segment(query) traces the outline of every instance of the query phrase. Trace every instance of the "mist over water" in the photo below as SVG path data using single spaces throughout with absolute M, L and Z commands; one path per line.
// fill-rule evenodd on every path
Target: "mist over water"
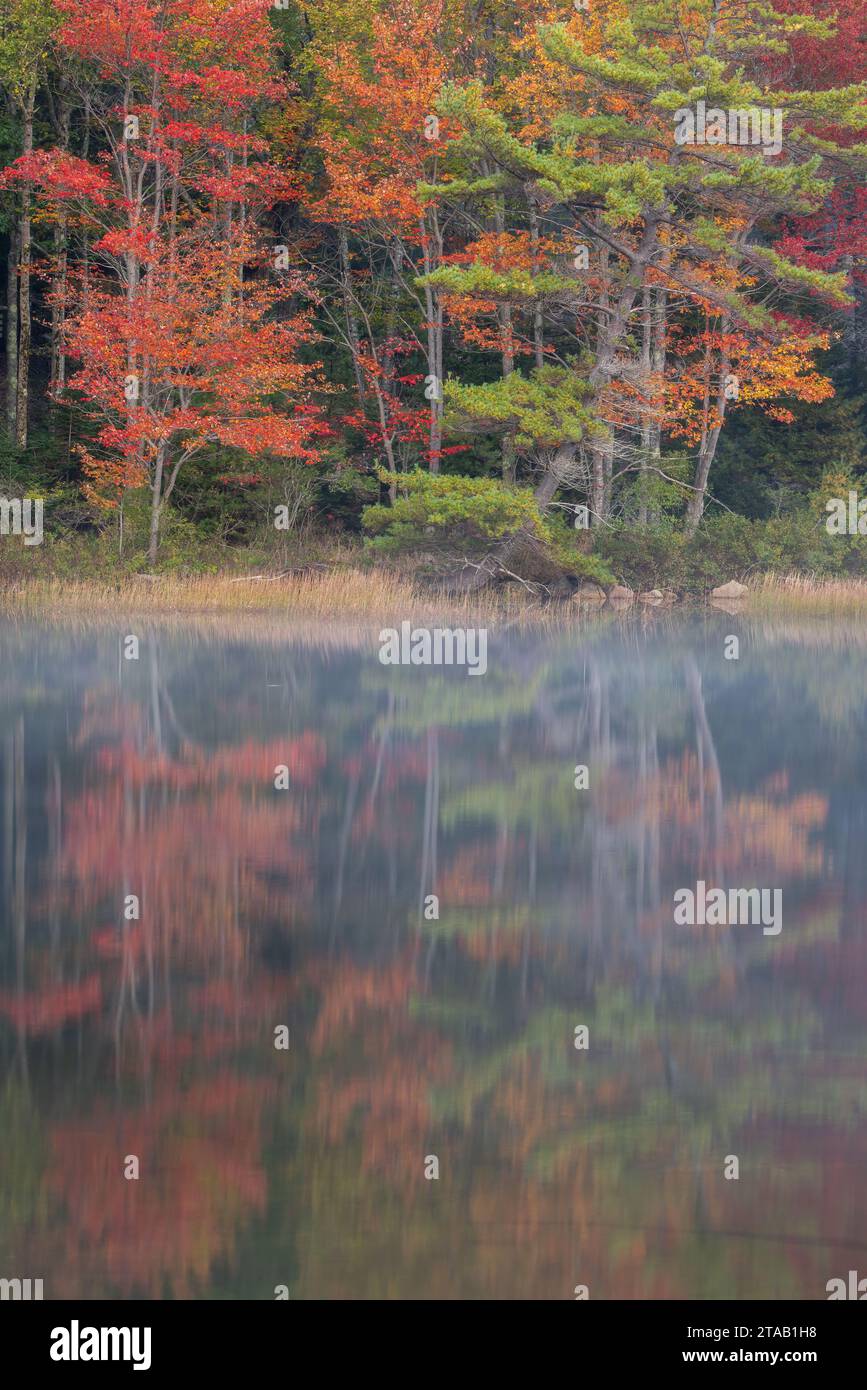
M 484 679 L 461 670 L 383 666 L 375 632 L 300 632 L 271 623 L 58 628 L 5 623 L 0 638 L 0 1273 L 44 1278 L 46 1298 L 265 1298 L 284 1284 L 292 1298 L 567 1298 L 583 1283 L 593 1298 L 825 1298 L 826 1281 L 867 1263 L 867 649 L 843 629 L 772 626 L 717 613 L 698 620 L 629 618 L 554 631 L 490 631 Z M 675 925 L 673 894 L 698 885 L 782 891 L 782 930 L 772 938 L 759 925 Z M 123 635 L 139 634 L 139 660 L 124 659 Z M 740 633 L 739 659 L 723 658 L 729 633 Z M 139 1159 L 139 1179 L 123 1177 L 129 1155 Z

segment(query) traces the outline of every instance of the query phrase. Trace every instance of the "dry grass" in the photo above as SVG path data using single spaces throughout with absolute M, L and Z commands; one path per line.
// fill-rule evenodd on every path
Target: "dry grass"
M 360 622 L 461 620 L 465 622 L 533 619 L 554 614 L 552 609 L 543 610 L 526 590 L 464 596 L 419 589 L 409 580 L 389 572 L 348 567 L 283 578 L 238 578 L 223 576 L 184 578 L 170 576 L 126 578 L 115 583 L 95 581 L 30 580 L 0 589 L 0 611 L 10 615 L 40 617 L 55 614 L 90 616 L 130 613 L 149 617 L 222 614 L 233 616 L 259 613 L 294 619 L 356 621 Z
M 842 617 L 867 611 L 867 582 L 856 579 L 829 580 L 801 574 L 779 575 L 769 574 L 762 578 L 758 586 L 751 595 L 749 607 L 769 612 L 788 611 L 814 616 Z
M 116 619 L 122 614 L 145 619 L 232 618 L 239 620 L 259 614 L 295 625 L 332 623 L 345 627 L 396 624 L 407 618 L 426 625 L 441 622 L 466 626 L 507 624 L 557 627 L 610 617 L 613 610 L 592 604 L 558 603 L 543 605 L 529 591 L 518 586 L 472 595 L 438 592 L 415 584 L 410 576 L 385 569 L 368 569 L 347 565 L 281 578 L 259 578 L 222 575 L 185 578 L 174 576 L 126 577 L 117 581 L 42 579 L 32 578 L 0 587 L 0 612 L 11 618 Z M 745 616 L 834 618 L 859 617 L 867 608 L 867 582 L 858 580 L 825 580 L 806 575 L 768 575 L 756 579 L 748 599 L 736 609 Z M 639 603 L 625 610 L 626 616 L 639 614 L 644 622 L 683 611 L 646 609 Z

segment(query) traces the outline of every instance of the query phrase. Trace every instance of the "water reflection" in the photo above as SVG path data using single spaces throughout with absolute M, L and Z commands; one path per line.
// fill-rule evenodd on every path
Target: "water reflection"
M 143 630 L 139 662 L 123 660 L 121 632 L 0 629 L 0 873 L 0 1275 L 44 1277 L 46 1297 L 269 1297 L 283 1283 L 294 1298 L 473 1297 L 566 1298 L 583 1282 L 595 1298 L 824 1298 L 826 1281 L 867 1260 L 867 1084 L 866 650 L 827 628 L 812 636 L 717 615 L 693 624 L 633 619 L 568 631 L 490 635 L 487 677 L 380 666 L 375 633 L 313 636 L 225 627 Z M 672 893 L 697 883 L 783 889 L 783 932 L 771 939 L 757 927 L 675 927 Z M 740 660 L 723 660 L 723 637 L 741 632 Z M 440 1180 L 425 1181 L 425 1156 L 439 1157 Z M 739 1156 L 739 1180 L 723 1178 L 726 1156 Z M 589 1028 L 589 1051 L 573 1047 L 576 1025 Z M 140 1180 L 124 1180 L 129 1155 L 139 1158 Z M 575 790 L 577 765 L 587 765 L 590 789 Z M 289 1049 L 274 1048 L 278 1026 L 289 1028 Z

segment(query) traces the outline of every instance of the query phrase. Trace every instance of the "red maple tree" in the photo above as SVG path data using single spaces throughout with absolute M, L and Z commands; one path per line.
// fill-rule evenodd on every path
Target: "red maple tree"
M 63 21 L 57 40 L 63 59 L 80 58 L 94 77 L 90 109 L 101 146 L 89 161 L 55 149 L 24 156 L 3 173 L 3 183 L 29 182 L 50 202 L 72 207 L 85 230 L 81 263 L 70 270 L 72 309 L 66 320 L 65 352 L 79 363 L 68 384 L 83 396 L 99 423 L 94 449 L 82 451 L 89 495 L 116 506 L 128 488 L 150 486 L 149 560 L 156 562 L 161 520 L 183 464 L 209 444 L 256 457 L 269 454 L 311 461 L 317 457 L 316 367 L 299 359 L 299 351 L 312 337 L 310 311 L 294 307 L 308 287 L 290 264 L 289 248 L 269 246 L 260 224 L 269 207 L 300 192 L 294 174 L 266 157 L 267 143 L 249 130 L 253 110 L 287 96 L 268 19 L 269 0 L 247 0 L 228 7 L 216 0 L 58 0 Z

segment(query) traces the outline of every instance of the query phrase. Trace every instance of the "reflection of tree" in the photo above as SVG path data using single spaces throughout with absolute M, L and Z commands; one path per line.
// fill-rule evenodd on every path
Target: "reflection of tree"
M 240 1228 L 265 1205 L 266 1179 L 261 1160 L 262 1109 L 269 1089 L 261 1082 L 218 1073 L 187 1087 L 161 1086 L 143 1109 L 118 1113 L 97 1107 L 85 1119 L 56 1126 L 52 1135 L 51 1188 L 64 1213 L 62 1263 L 55 1267 L 63 1271 L 52 1283 L 56 1296 L 71 1296 L 82 1287 L 106 1286 L 114 1295 L 187 1298 L 206 1284 L 215 1263 L 232 1257 Z M 141 1179 L 128 1181 L 120 1177 L 126 1155 L 138 1156 Z
M 310 901 L 303 854 L 292 846 L 302 821 L 313 813 L 314 803 L 307 795 L 324 757 L 320 741 L 313 734 L 266 744 L 246 743 L 209 754 L 200 748 L 182 746 L 175 758 L 148 746 L 138 748 L 125 741 L 97 751 L 89 780 L 67 806 L 61 864 L 74 884 L 78 910 L 105 909 L 118 919 L 121 893 L 135 892 L 141 901 L 143 930 L 176 935 L 184 950 L 246 951 L 241 928 L 252 913 L 274 913 L 283 921 Z M 292 791 L 284 795 L 273 791 L 274 767 L 286 764 Z
M 699 866 L 702 872 L 706 863 L 708 875 L 714 883 L 721 883 L 721 859 L 724 804 L 722 777 L 714 741 L 706 713 L 701 684 L 701 678 L 695 659 L 691 657 L 687 660 L 685 674 L 695 723 L 698 764 L 698 783 L 700 791 L 699 810 L 699 822 L 701 833 L 701 847 Z M 709 793 L 710 815 L 706 816 L 706 788 Z M 709 850 L 706 845 L 708 835 L 710 839 Z M 706 830 L 707 819 L 711 822 Z
M 361 1163 L 377 1116 L 414 1075 L 408 1165 L 416 1180 L 405 1221 L 439 1249 L 437 1233 L 417 1211 L 428 1200 L 418 1180 L 431 1113 L 467 1200 L 459 1218 L 472 1228 L 461 1248 L 463 1287 L 521 1294 L 502 1272 L 510 1258 L 493 1261 L 490 1286 L 477 1281 L 487 1229 L 507 1229 L 503 1193 L 544 1215 L 517 1223 L 514 1237 L 525 1273 L 527 1256 L 552 1238 L 560 1256 L 550 1296 L 564 1296 L 575 1267 L 570 1244 L 603 1286 L 635 1296 L 748 1295 L 760 1288 L 770 1258 L 786 1260 L 785 1225 L 796 1249 L 808 1226 L 792 1220 L 804 1181 L 816 1176 L 814 1154 L 788 1172 L 756 1129 L 759 1115 L 772 1137 L 809 1116 L 865 1112 L 856 1086 L 838 1087 L 829 1107 L 827 1068 L 808 1074 L 807 1059 L 821 1052 L 824 1021 L 801 993 L 774 987 L 782 957 L 836 933 L 836 919 L 814 905 L 823 863 L 819 842 L 828 802 L 817 792 L 792 793 L 784 771 L 747 794 L 732 776 L 727 796 L 698 664 L 688 659 L 679 703 L 696 739 L 660 757 L 660 728 L 670 747 L 671 701 L 655 707 L 652 679 L 642 684 L 640 708 L 625 706 L 619 672 L 588 661 L 577 719 L 562 689 L 539 694 L 541 724 L 534 739 L 504 737 L 502 718 L 466 738 L 441 736 L 440 920 L 423 926 L 438 949 L 434 968 L 417 981 L 410 1014 L 427 1025 L 414 1064 L 405 1065 L 413 1044 L 400 996 L 388 1005 L 396 1070 L 364 1043 L 386 1046 L 379 1002 L 376 1023 L 350 1027 L 342 1050 L 316 1058 L 317 1094 L 339 1098 L 340 1130 L 325 1130 L 309 1166 L 325 1162 L 329 1142 L 358 1143 Z M 715 882 L 784 884 L 788 911 L 783 945 L 725 930 L 703 936 L 673 930 L 672 890 L 703 875 Z M 742 1149 L 750 1186 L 724 1182 L 723 1156 Z M 582 805 L 571 787 L 572 760 L 592 767 L 591 794 Z M 593 1052 L 577 1063 L 570 1036 L 576 1020 L 590 1025 Z M 404 1154 L 395 1131 L 393 1151 L 377 1148 L 383 1173 L 396 1182 Z M 442 1077 L 431 1059 L 432 1026 L 452 1061 Z M 785 1263 L 778 1293 L 798 1287 L 794 1271 Z M 570 722 L 582 741 L 570 748 L 564 734 Z M 515 861 L 533 853 L 525 875 Z
M 238 666 L 201 652 L 198 667 L 170 640 L 117 690 L 91 679 L 61 721 L 47 691 L 35 697 L 51 734 L 36 758 L 26 709 L 3 740 L 2 896 L 9 924 L 0 977 L 0 1058 L 14 1078 L 0 1106 L 17 1139 L 0 1160 L 11 1198 L 0 1210 L 0 1236 L 14 1250 L 34 1241 L 47 1262 L 66 1267 L 65 1290 L 183 1297 L 225 1288 L 268 1293 L 293 1268 L 292 1296 L 566 1297 L 580 1280 L 601 1297 L 813 1296 L 836 1269 L 837 1251 L 867 1224 L 864 1199 L 838 1192 L 833 1175 L 860 1160 L 867 1040 L 862 999 L 867 882 L 855 863 L 864 808 L 829 803 L 827 768 L 853 752 L 854 704 L 840 705 L 840 723 L 798 726 L 796 757 L 788 744 L 790 679 L 800 681 L 806 653 L 750 651 L 750 684 L 688 643 L 657 649 L 627 627 L 621 637 L 514 639 L 482 682 L 454 673 L 389 671 L 346 653 L 296 655 L 276 694 L 248 644 Z M 672 892 L 699 879 L 784 888 L 784 933 L 774 940 L 748 928 L 674 928 Z M 755 717 L 732 732 L 732 701 L 749 697 Z M 141 1157 L 141 1182 L 121 1179 L 124 1154 Z M 290 1053 L 274 1051 L 273 1024 L 290 1024 Z M 141 896 L 141 920 L 121 920 L 126 892 Z M 725 1154 L 741 1155 L 741 1182 L 723 1181 Z M 440 1182 L 423 1179 L 425 1154 L 440 1156 Z M 274 766 L 289 764 L 290 791 L 273 790 Z M 590 1051 L 572 1046 L 577 1023 L 590 1027 Z M 590 790 L 574 789 L 575 764 L 590 767 Z M 438 919 L 419 911 L 427 893 L 439 895 Z
M 14 1032 L 26 1082 L 50 1094 L 40 1235 L 31 1217 L 30 1234 L 51 1270 L 65 1270 L 63 1291 L 56 1275 L 52 1292 L 187 1296 L 206 1286 L 218 1265 L 232 1260 L 240 1234 L 264 1207 L 268 1188 L 262 1160 L 263 1117 L 274 1098 L 273 1078 L 236 1073 L 244 1049 L 273 1061 L 272 1017 L 285 1017 L 287 989 L 255 967 L 267 931 L 286 932 L 309 914 L 313 886 L 299 831 L 314 832 L 319 809 L 315 786 L 325 756 L 321 739 L 313 733 L 267 740 L 245 739 L 210 750 L 182 738 L 179 721 L 163 717 L 173 702 L 151 662 L 148 702 L 141 705 L 96 688 L 82 696 L 82 717 L 68 741 L 75 758 L 52 759 L 44 795 L 49 831 L 49 870 L 35 890 L 26 855 L 32 833 L 26 789 L 23 719 L 3 749 L 3 889 L 14 925 L 10 973 L 0 976 L 0 1015 Z M 16 1198 L 0 1229 L 13 1248 L 20 1240 L 27 1208 L 17 1159 L 4 1169 Z M 143 1173 L 138 1183 L 123 1178 L 124 1155 L 137 1154 Z M 24 1101 L 9 1112 L 19 1141 L 26 1134 Z M 125 921 L 123 907 L 127 892 L 140 899 L 140 919 Z M 106 1063 L 113 1055 L 115 1102 L 105 1102 Z M 274 791 L 274 768 L 288 766 L 290 791 Z M 56 1090 L 58 1066 L 68 1070 L 67 1085 Z M 71 1118 L 67 1090 L 78 1099 L 79 1115 Z M 260 935 L 251 952 L 253 925 Z

